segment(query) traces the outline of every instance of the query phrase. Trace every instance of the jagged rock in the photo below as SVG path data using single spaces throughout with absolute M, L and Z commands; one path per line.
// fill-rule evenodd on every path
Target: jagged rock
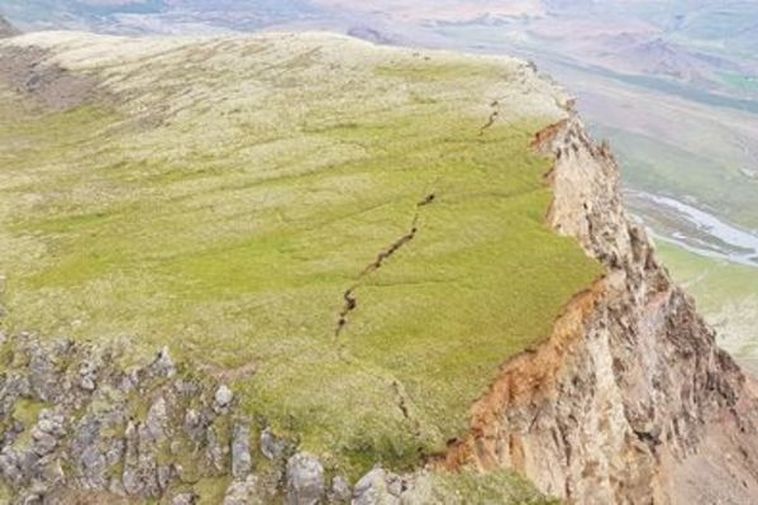
M 86 391 L 93 391 L 96 389 L 97 371 L 98 366 L 93 361 L 84 361 L 80 367 L 79 372 L 80 379 L 79 386 Z
M 36 396 L 44 401 L 49 402 L 59 398 L 59 389 L 60 381 L 57 373 L 55 364 L 51 359 L 47 351 L 40 347 L 38 343 L 35 341 L 31 343 L 29 367 L 30 374 L 29 379 L 31 387 Z
M 144 424 L 140 432 L 140 442 L 144 444 L 156 443 L 160 443 L 166 438 L 167 412 L 167 405 L 165 399 L 161 396 L 154 401 L 149 410 Z
M 387 482 L 397 482 L 400 478 L 392 474 L 387 473 L 384 469 L 377 467 L 372 470 L 363 477 L 356 483 L 353 495 L 352 505 L 393 505 L 400 504 L 400 492 L 402 489 L 397 487 L 391 492 Z
M 174 473 L 172 467 L 168 465 L 158 465 L 156 475 L 157 479 L 157 483 L 162 493 L 164 491 L 168 488 Z
M 268 460 L 277 460 L 282 458 L 285 453 L 287 445 L 285 441 L 278 438 L 274 435 L 270 428 L 266 427 L 262 432 L 260 438 L 260 445 L 261 451 Z
M 14 485 L 18 485 L 22 481 L 24 477 L 19 456 L 11 447 L 5 447 L 0 455 L 0 473 L 6 481 Z
M 227 411 L 233 399 L 233 393 L 226 385 L 222 384 L 216 391 L 214 397 L 214 410 L 218 413 L 222 413 Z
M 171 378 L 175 376 L 176 372 L 176 367 L 170 355 L 168 347 L 163 347 L 149 368 L 150 373 L 155 377 Z
M 249 424 L 243 422 L 239 422 L 234 424 L 232 439 L 232 474 L 235 479 L 240 480 L 244 479 L 250 472 L 252 468 L 252 461 L 250 451 L 250 428 Z
M 40 413 L 37 425 L 38 429 L 43 432 L 60 438 L 66 434 L 65 425 L 65 416 L 62 414 L 49 409 L 43 409 Z
M 142 490 L 137 476 L 138 456 L 138 439 L 137 428 L 133 421 L 129 421 L 124 434 L 125 444 L 125 456 L 123 478 L 124 487 L 127 493 L 132 494 L 137 494 Z
M 231 483 L 227 490 L 224 498 L 223 505 L 262 505 L 264 501 L 258 496 L 257 489 L 257 480 L 255 476 L 250 475 L 243 481 L 235 481 Z
M 0 389 L 0 417 L 4 418 L 9 417 L 13 411 L 16 401 L 20 398 L 27 398 L 31 396 L 31 385 L 27 377 L 14 372 L 10 372 L 6 374 L 4 386 Z
M 49 454 L 54 451 L 59 441 L 52 435 L 44 432 L 35 427 L 31 431 L 31 435 L 33 442 L 32 449 L 34 453 L 41 457 Z
M 209 426 L 206 432 L 206 458 L 210 466 L 216 470 L 216 472 L 221 473 L 224 471 L 224 451 L 219 441 L 215 430 L 213 426 Z
M 324 487 L 324 472 L 323 467 L 319 460 L 313 456 L 305 453 L 297 453 L 288 460 L 286 473 L 287 483 L 287 501 L 288 505 L 315 505 L 323 498 L 325 490 Z
M 133 368 L 124 373 L 119 384 L 118 385 L 118 389 L 123 393 L 128 393 L 136 389 L 140 382 L 139 373 L 139 369 Z
M 352 493 L 350 485 L 347 479 L 339 475 L 333 478 L 331 487 L 328 498 L 331 503 L 349 503 L 352 497 Z
M 199 444 L 205 439 L 207 429 L 211 421 L 210 417 L 203 412 L 199 412 L 194 409 L 188 409 L 185 414 L 183 426 L 185 432 L 194 443 Z
M 195 505 L 198 499 L 198 495 L 192 492 L 182 493 L 175 496 L 174 497 L 171 502 L 171 505 Z
M 149 437 L 145 435 L 146 430 L 130 421 L 127 426 L 125 434 L 126 444 L 123 478 L 124 489 L 131 495 L 156 497 L 160 495 L 161 489 L 158 478 L 158 470 L 154 455 L 155 445 Z

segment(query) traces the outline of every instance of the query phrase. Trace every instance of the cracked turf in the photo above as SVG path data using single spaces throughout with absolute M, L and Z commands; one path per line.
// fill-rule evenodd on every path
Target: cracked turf
M 361 279 L 370 274 L 380 269 L 389 258 L 415 238 L 418 232 L 419 209 L 429 205 L 435 201 L 436 197 L 436 193 L 430 193 L 416 204 L 416 211 L 413 217 L 409 231 L 395 241 L 387 248 L 379 253 L 373 262 L 368 265 L 359 275 L 355 284 L 346 290 L 343 295 L 344 303 L 339 315 L 335 332 L 335 337 L 338 337 L 347 324 L 348 320 L 348 315 L 356 309 L 358 305 L 355 291 L 360 285 Z

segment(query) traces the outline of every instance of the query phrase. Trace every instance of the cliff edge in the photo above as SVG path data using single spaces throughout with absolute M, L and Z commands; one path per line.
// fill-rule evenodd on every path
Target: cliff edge
M 715 334 L 696 312 L 694 301 L 672 282 L 664 267 L 656 260 L 653 246 L 642 228 L 626 216 L 620 196 L 618 166 L 607 144 L 595 145 L 587 135 L 579 118 L 573 114 L 538 134 L 534 146 L 555 158 L 554 169 L 547 175 L 555 196 L 547 219 L 557 232 L 576 238 L 588 254 L 605 264 L 606 275 L 590 290 L 577 296 L 557 321 L 552 338 L 543 346 L 504 365 L 500 378 L 474 408 L 473 429 L 468 438 L 453 445 L 444 464 L 450 468 L 472 463 L 485 470 L 502 466 L 516 469 L 536 483 L 539 489 L 573 503 L 711 503 L 752 504 L 758 495 L 758 405 L 753 378 L 744 375 L 732 359 L 715 344 Z

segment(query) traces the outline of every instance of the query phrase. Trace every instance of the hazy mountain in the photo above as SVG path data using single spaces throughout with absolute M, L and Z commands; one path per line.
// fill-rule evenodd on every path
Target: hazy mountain
M 0 38 L 10 37 L 16 35 L 20 32 L 9 22 L 4 18 L 0 15 Z

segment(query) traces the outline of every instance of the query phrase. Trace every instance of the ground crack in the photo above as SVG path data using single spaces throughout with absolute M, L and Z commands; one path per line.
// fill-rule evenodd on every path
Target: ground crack
M 392 381 L 392 386 L 397 399 L 396 401 L 399 409 L 406 420 L 413 425 L 415 437 L 421 437 L 421 431 L 420 424 L 417 419 L 413 418 L 406 402 L 406 396 L 401 389 L 399 383 L 395 380 Z
M 493 126 L 499 114 L 498 110 L 493 110 L 488 118 L 487 122 L 481 127 L 479 132 L 479 136 L 483 136 L 486 130 L 492 126 Z M 489 105 L 494 109 L 499 105 L 499 102 L 496 100 Z
M 337 325 L 335 331 L 335 337 L 339 337 L 341 332 L 347 324 L 349 314 L 358 308 L 358 303 L 357 297 L 355 291 L 360 285 L 362 279 L 366 276 L 380 269 L 389 258 L 415 238 L 418 232 L 418 222 L 420 209 L 431 204 L 435 201 L 436 197 L 435 193 L 430 193 L 422 200 L 416 204 L 416 211 L 413 217 L 409 231 L 396 240 L 387 248 L 379 252 L 374 261 L 361 271 L 355 283 L 343 293 L 343 306 L 339 314 Z

